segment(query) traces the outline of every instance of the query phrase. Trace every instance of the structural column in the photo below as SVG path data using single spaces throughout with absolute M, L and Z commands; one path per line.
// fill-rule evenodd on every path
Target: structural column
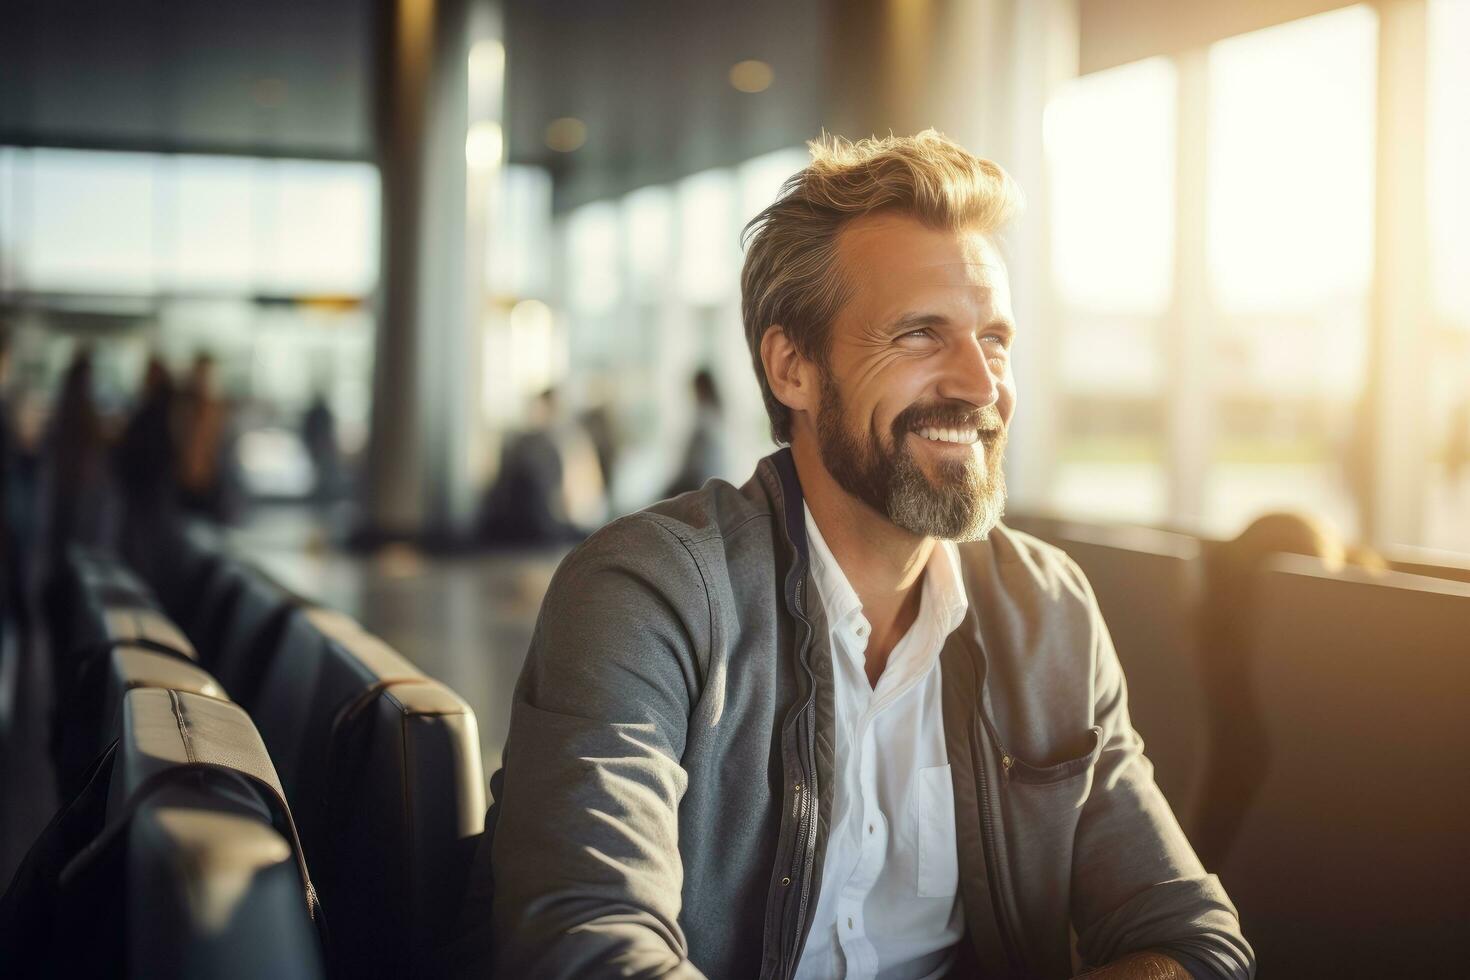
M 1424 185 L 1427 172 L 1427 15 L 1424 0 L 1387 0 L 1378 4 L 1379 15 L 1375 262 L 1365 420 L 1372 464 L 1362 508 L 1364 538 L 1376 547 L 1421 543 L 1428 447 L 1426 443 L 1427 387 L 1424 374 L 1430 351 L 1428 216 Z
M 382 240 L 378 328 L 362 531 L 367 539 L 434 538 L 462 533 L 472 506 L 468 446 L 475 412 L 472 402 L 473 373 L 479 361 L 472 348 L 465 273 L 467 61 L 470 0 L 383 0 L 379 7 L 375 136 L 382 183 Z
M 1208 199 L 1208 52 L 1204 47 L 1184 51 L 1174 59 L 1178 71 L 1175 212 L 1176 218 L 1173 298 L 1162 339 L 1166 357 L 1168 513 L 1172 522 L 1183 527 L 1198 527 L 1206 510 L 1206 483 L 1215 447 L 1215 393 L 1207 382 L 1212 376 L 1209 362 L 1214 333 L 1207 262 L 1206 203 Z

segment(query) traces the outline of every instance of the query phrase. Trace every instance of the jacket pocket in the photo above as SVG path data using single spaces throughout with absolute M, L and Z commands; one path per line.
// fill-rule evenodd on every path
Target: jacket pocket
M 919 898 L 941 898 L 955 895 L 958 882 L 958 868 L 954 792 L 950 765 L 923 767 L 917 772 L 918 852 L 916 889 Z
M 1015 756 L 1011 756 L 1009 777 L 1012 781 L 1030 785 L 1046 785 L 1064 782 L 1089 772 L 1099 759 L 1103 744 L 1101 728 L 1095 726 L 1087 730 L 1088 748 L 1084 755 L 1049 766 L 1036 767 Z

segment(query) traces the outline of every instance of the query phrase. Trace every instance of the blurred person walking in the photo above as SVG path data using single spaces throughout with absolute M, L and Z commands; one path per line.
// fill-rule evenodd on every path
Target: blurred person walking
M 693 428 L 677 475 L 665 490 L 663 497 L 672 497 L 703 486 L 706 481 L 726 472 L 726 445 L 725 422 L 722 400 L 712 373 L 707 369 L 701 369 L 693 376 L 691 385 L 694 401 L 694 417 Z
M 185 509 L 219 522 L 226 522 L 233 516 L 235 489 L 231 484 L 228 454 L 230 447 L 230 407 L 215 391 L 216 360 L 206 352 L 195 357 L 189 378 L 179 399 L 177 421 L 178 445 L 177 474 L 180 502 Z
M 12 526 L 12 464 L 15 442 L 12 430 L 10 408 L 6 384 L 9 376 L 11 335 L 7 327 L 0 325 L 0 735 L 8 719 L 5 710 L 9 702 L 5 687 L 6 681 L 5 658 L 9 652 L 4 646 L 12 610 L 24 604 L 12 601 L 11 590 L 22 581 L 20 555 Z
M 323 392 L 318 390 L 302 419 L 301 438 L 313 465 L 314 473 L 313 498 L 318 505 L 325 506 L 334 501 L 341 490 L 341 454 L 338 440 L 336 418 Z
M 599 401 L 578 415 L 578 423 L 589 439 L 593 448 L 604 488 L 611 494 L 620 451 L 620 439 L 615 418 L 611 408 L 607 403 Z
M 560 399 L 554 387 L 539 394 L 530 406 L 527 429 L 509 439 L 503 450 L 497 479 L 487 495 L 481 522 L 481 535 L 488 543 L 514 545 L 546 545 L 580 540 L 603 506 L 602 483 L 595 450 L 585 432 L 560 420 Z
M 147 363 L 136 407 L 118 439 L 114 452 L 114 463 L 123 502 L 126 523 L 130 531 L 134 525 L 150 530 L 172 513 L 176 497 L 174 477 L 177 463 L 173 425 L 175 405 L 174 382 L 165 364 L 156 356 L 151 356 Z
M 11 475 L 14 446 L 7 386 L 11 352 L 11 336 L 8 328 L 0 324 L 0 575 L 4 576 L 5 582 L 0 584 L 0 603 L 4 603 L 8 595 L 8 583 L 15 580 L 11 567 L 16 558 L 15 545 L 12 538 L 11 499 Z
M 92 350 L 85 346 L 78 349 L 63 378 L 47 433 L 43 441 L 40 500 L 48 560 L 54 560 L 71 542 L 95 547 L 109 545 L 116 516 L 116 502 L 109 468 L 103 423 L 94 402 L 93 387 L 94 368 Z

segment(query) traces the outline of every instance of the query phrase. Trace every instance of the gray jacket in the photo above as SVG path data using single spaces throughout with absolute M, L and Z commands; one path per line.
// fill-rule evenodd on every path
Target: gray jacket
M 808 573 L 801 493 L 789 450 L 761 460 L 754 477 L 739 489 L 718 481 L 606 526 L 564 560 L 549 588 L 515 697 L 509 736 L 468 905 L 473 929 L 458 953 L 480 969 L 491 953 L 501 977 L 678 976 L 789 978 L 794 972 L 815 910 L 830 819 L 834 775 L 832 662 L 823 612 Z M 1205 873 L 1158 789 L 1129 718 L 1121 669 L 1086 579 L 1062 551 L 1000 526 L 985 541 L 960 546 L 970 612 L 941 651 L 946 745 L 954 783 L 960 886 L 968 934 L 956 972 L 989 977 L 1072 976 L 1071 934 L 1083 965 L 1102 964 L 1143 948 L 1168 952 L 1200 977 L 1252 977 L 1255 961 L 1219 880 Z

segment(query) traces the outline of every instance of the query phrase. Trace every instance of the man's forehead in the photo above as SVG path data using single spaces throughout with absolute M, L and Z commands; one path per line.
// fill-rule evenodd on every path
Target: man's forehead
M 858 281 L 891 286 L 945 285 L 960 286 L 1004 286 L 1007 281 L 1006 265 L 991 237 L 977 230 L 955 230 L 928 226 L 909 216 L 898 214 L 878 214 L 856 219 L 843 230 L 837 246 L 849 273 Z

